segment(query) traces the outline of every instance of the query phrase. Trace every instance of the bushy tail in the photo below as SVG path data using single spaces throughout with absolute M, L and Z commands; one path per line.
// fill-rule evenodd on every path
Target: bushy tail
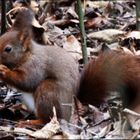
M 82 75 L 80 82 L 79 90 L 78 95 L 77 94 L 79 100 L 83 103 L 88 103 L 97 106 L 104 102 L 105 98 L 108 96 L 110 91 L 116 91 L 120 93 L 123 98 L 123 103 L 127 106 L 133 106 L 133 104 L 140 104 L 140 58 L 135 56 L 119 53 L 115 53 L 107 52 L 109 53 L 104 53 L 100 55 L 97 59 L 93 60 L 90 61 L 85 68 Z

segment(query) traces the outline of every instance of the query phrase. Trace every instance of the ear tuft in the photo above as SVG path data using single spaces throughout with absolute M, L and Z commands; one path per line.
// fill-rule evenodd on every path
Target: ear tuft
M 24 29 L 24 30 L 19 32 L 18 37 L 19 40 L 25 51 L 26 50 L 30 47 L 30 45 L 32 37 L 32 32 L 30 30 Z
M 27 8 L 22 8 L 16 11 L 16 15 L 15 20 L 12 26 L 13 29 L 20 31 L 22 29 L 27 28 L 31 28 L 32 26 L 33 19 L 35 18 L 34 12 L 31 10 Z

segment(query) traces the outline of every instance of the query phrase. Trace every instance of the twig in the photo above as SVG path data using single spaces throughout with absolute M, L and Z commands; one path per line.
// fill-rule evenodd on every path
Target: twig
M 1 35 L 5 33 L 6 29 L 6 1 L 5 0 L 1 0 Z
M 82 9 L 81 4 L 81 0 L 77 0 L 77 4 L 76 2 L 77 6 L 77 10 L 79 18 L 79 22 L 80 22 L 79 26 L 80 26 L 81 37 L 82 51 L 84 64 L 86 64 L 88 60 L 87 54 L 87 50 L 86 37 L 85 30 L 84 21 L 83 23 L 84 18 Z

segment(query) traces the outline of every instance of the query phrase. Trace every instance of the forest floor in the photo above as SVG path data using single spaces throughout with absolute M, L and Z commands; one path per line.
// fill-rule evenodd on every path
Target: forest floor
M 63 120 L 57 120 L 57 115 L 54 108 L 54 116 L 49 124 L 48 122 L 42 129 L 38 129 L 30 125 L 28 125 L 24 128 L 16 126 L 19 122 L 24 120 L 35 119 L 34 113 L 32 115 L 22 103 L 21 93 L 14 89 L 9 87 L 2 82 L 0 84 L 0 139 L 25 139 L 29 140 L 40 139 L 53 139 L 51 138 L 60 139 L 98 139 L 102 138 L 109 139 L 129 139 L 140 138 L 139 132 L 140 124 L 140 114 L 126 108 L 123 108 L 120 98 L 114 94 L 107 99 L 107 103 L 103 104 L 99 109 L 89 104 L 87 113 L 83 116 L 78 116 L 75 105 L 78 104 L 83 110 L 84 106 L 76 100 L 73 104 L 73 111 L 70 122 Z M 113 51 L 126 53 L 132 55 L 140 55 L 140 32 L 136 28 L 136 4 L 134 0 L 104 1 L 82 0 L 82 6 L 84 14 L 84 21 L 86 34 L 87 46 L 88 59 L 96 59 L 100 53 L 104 51 Z M 76 9 L 77 4 L 75 0 L 60 0 L 58 3 L 54 0 L 37 1 L 39 2 L 32 1 L 29 4 L 27 1 L 23 0 L 23 2 L 17 0 L 12 3 L 12 8 L 10 1 L 6 2 L 7 7 L 6 11 L 7 15 L 7 31 L 11 28 L 14 21 L 14 15 L 19 9 L 22 10 L 22 7 L 31 8 L 34 12 L 36 19 L 31 23 L 37 33 L 37 38 L 40 38 L 40 33 L 42 34 L 41 43 L 54 45 L 65 48 L 79 63 L 79 69 L 82 70 L 84 66 L 81 48 L 79 21 Z

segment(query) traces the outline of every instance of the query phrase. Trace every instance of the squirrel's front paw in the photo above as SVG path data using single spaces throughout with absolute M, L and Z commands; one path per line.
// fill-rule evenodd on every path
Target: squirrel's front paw
M 1 64 L 0 67 L 0 76 L 5 76 L 6 74 L 9 70 L 6 66 Z

